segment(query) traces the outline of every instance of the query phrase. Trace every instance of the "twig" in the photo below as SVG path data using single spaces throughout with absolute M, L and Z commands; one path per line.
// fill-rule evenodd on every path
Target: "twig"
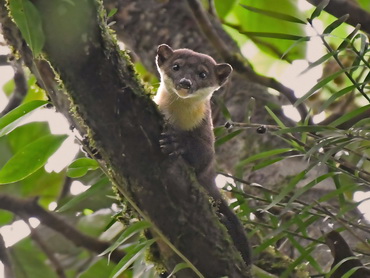
M 77 246 L 80 246 L 97 253 L 101 253 L 109 247 L 110 247 L 110 243 L 101 241 L 89 236 L 83 234 L 56 214 L 45 210 L 37 204 L 37 199 L 21 199 L 11 196 L 3 194 L 0 194 L 0 208 L 14 213 L 22 217 L 35 217 L 39 219 L 41 223 L 45 225 L 64 236 L 64 237 L 72 242 Z M 110 259 L 117 264 L 124 256 L 124 252 L 115 249 L 110 256 Z
M 0 117 L 6 114 L 15 108 L 20 105 L 26 95 L 28 90 L 28 86 L 24 71 L 23 70 L 20 60 L 17 60 L 13 59 L 12 61 L 11 59 L 11 64 L 14 70 L 14 75 L 15 89 L 7 105 L 0 114 Z
M 188 0 L 189 6 L 198 22 L 199 25 L 204 34 L 210 41 L 217 51 L 223 58 L 227 62 L 231 64 L 236 71 L 240 73 L 245 75 L 248 79 L 258 84 L 274 89 L 284 95 L 292 104 L 296 103 L 297 99 L 294 94 L 294 91 L 275 80 L 275 79 L 263 76 L 258 74 L 253 71 L 247 61 L 239 55 L 230 52 L 229 49 L 214 29 L 212 24 L 207 16 L 198 0 Z M 308 119 L 308 113 L 307 109 L 304 104 L 300 104 L 297 108 L 302 120 Z M 309 118 L 309 123 L 312 124 L 311 118 Z
M 0 55 L 0 66 L 8 66 L 9 64 L 8 59 L 8 55 Z
M 30 229 L 31 233 L 31 237 L 45 254 L 48 258 L 50 262 L 53 266 L 55 270 L 55 271 L 59 278 L 65 278 L 67 277 L 64 271 L 62 266 L 55 256 L 52 250 L 46 245 L 36 229 L 35 229 L 29 224 L 28 217 L 23 218 L 23 219 Z
M 5 248 L 5 243 L 3 238 L 1 234 L 0 235 L 0 261 L 3 263 L 4 267 L 4 273 L 6 278 L 15 278 L 15 276 L 13 266 L 9 255 L 6 246 Z
M 364 10 L 352 1 L 335 0 L 331 0 L 327 6 L 323 9 L 327 12 L 338 18 L 348 13 L 350 16 L 347 21 L 347 23 L 355 27 L 357 24 L 361 24 L 361 30 L 362 30 L 370 35 L 370 13 Z M 306 0 L 313 5 L 316 6 L 322 2 L 322 0 Z

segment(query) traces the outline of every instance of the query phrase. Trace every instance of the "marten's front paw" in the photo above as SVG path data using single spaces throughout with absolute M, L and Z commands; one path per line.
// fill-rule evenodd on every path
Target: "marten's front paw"
M 184 150 L 179 143 L 179 141 L 175 132 L 171 131 L 169 131 L 161 133 L 162 139 L 158 142 L 160 143 L 160 147 L 163 153 L 168 155 L 171 156 L 176 157 L 180 156 L 184 154 Z

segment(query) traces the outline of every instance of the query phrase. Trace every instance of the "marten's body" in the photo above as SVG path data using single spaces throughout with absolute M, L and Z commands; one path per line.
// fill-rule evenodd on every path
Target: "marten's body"
M 215 164 L 213 125 L 212 125 L 210 101 L 213 92 L 224 84 L 232 71 L 231 65 L 225 64 L 218 64 L 209 56 L 186 49 L 172 50 L 168 45 L 159 45 L 157 52 L 157 66 L 162 79 L 155 100 L 168 122 L 169 128 L 161 142 L 161 146 L 164 152 L 173 155 L 180 155 L 194 168 L 198 181 L 215 201 L 219 212 L 223 215 L 222 220 L 240 253 L 247 264 L 251 265 L 251 257 L 244 229 L 238 219 L 228 206 L 215 184 Z

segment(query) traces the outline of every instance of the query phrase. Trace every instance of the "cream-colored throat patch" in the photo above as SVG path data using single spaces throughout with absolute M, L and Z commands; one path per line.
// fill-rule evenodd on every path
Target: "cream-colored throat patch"
M 189 98 L 185 99 L 181 98 L 174 94 L 170 94 L 165 91 L 159 91 L 155 99 L 155 100 L 159 107 L 162 112 L 166 117 L 169 123 L 177 127 L 182 130 L 191 130 L 199 126 L 206 115 L 207 109 L 206 100 L 202 100 Z

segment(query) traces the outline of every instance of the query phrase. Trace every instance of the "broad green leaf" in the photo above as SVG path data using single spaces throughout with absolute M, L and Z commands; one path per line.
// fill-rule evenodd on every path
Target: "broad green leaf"
M 114 269 L 115 265 L 111 263 L 109 264 L 106 259 L 107 258 L 102 258 L 96 262 L 91 266 L 88 267 L 84 272 L 77 276 L 80 278 L 99 278 L 106 277 L 107 273 L 109 273 Z
M 100 254 L 102 256 L 112 252 L 121 245 L 133 236 L 138 233 L 150 227 L 151 225 L 149 222 L 145 221 L 141 221 L 133 224 L 129 226 L 111 246 Z
M 248 34 L 254 42 L 261 50 L 275 58 L 281 59 L 288 49 L 291 49 L 286 56 L 286 60 L 301 59 L 305 57 L 306 49 L 306 44 L 300 44 L 292 48 L 292 40 L 296 41 L 306 36 L 305 29 L 305 25 L 287 20 L 287 17 L 281 18 L 277 18 L 277 14 L 291 15 L 297 19 L 301 18 L 305 18 L 305 16 L 298 8 L 295 1 L 287 0 L 273 0 L 255 1 L 241 0 L 241 4 L 252 8 L 254 11 L 245 9 L 239 5 L 235 6 L 233 12 L 239 22 L 240 30 L 243 31 L 247 31 L 243 34 Z M 273 11 L 276 17 L 271 17 L 271 13 L 268 15 L 255 12 L 256 11 Z M 288 32 L 290 34 L 285 34 L 284 32 Z
M 3 136 L 7 134 L 14 129 L 18 125 L 20 120 L 24 119 L 25 116 L 28 116 L 28 113 L 46 104 L 47 102 L 48 101 L 36 100 L 34 101 L 28 102 L 24 104 L 19 106 L 0 118 L 0 136 Z
M 229 1 L 221 0 L 215 0 L 214 2 L 215 8 L 219 17 L 222 19 L 224 19 L 227 14 L 229 13 L 234 6 L 237 1 L 238 0 L 227 0 Z
M 21 180 L 25 178 L 44 166 L 49 158 L 60 146 L 67 137 L 67 135 L 46 135 L 31 143 L 26 146 L 17 152 L 4 166 L 0 171 L 0 184 L 13 183 Z
M 324 0 L 320 2 L 315 9 L 311 15 L 310 20 L 311 21 L 315 18 L 317 18 L 321 13 L 325 7 L 329 4 L 330 0 Z
M 369 110 L 370 108 L 370 104 L 356 109 L 350 112 L 345 114 L 336 120 L 329 124 L 330 127 L 335 127 L 344 123 L 361 114 Z
M 75 197 L 60 207 L 57 211 L 62 212 L 66 211 L 75 206 L 79 204 L 84 200 L 94 195 L 98 192 L 100 192 L 102 188 L 106 187 L 109 183 L 109 178 L 105 177 L 93 185 L 87 190 L 80 194 Z
M 92 170 L 96 170 L 99 166 L 98 162 L 96 160 L 88 158 L 79 158 L 71 163 L 68 167 L 67 172 L 67 176 L 71 177 L 72 178 L 76 178 L 84 176 L 88 171 Z
M 332 23 L 324 29 L 323 34 L 329 34 L 335 29 L 341 25 L 343 23 L 349 18 L 349 15 L 347 14 L 345 15 L 344 15 L 339 18 Z
M 53 278 L 59 278 L 55 272 L 50 265 L 46 263 L 47 259 L 48 259 L 44 252 L 41 251 L 37 246 L 30 238 L 26 238 L 16 244 L 10 248 L 10 252 L 12 261 L 16 262 L 16 267 L 14 267 L 15 273 L 15 277 L 22 277 Z
M 28 0 L 9 0 L 9 6 L 11 14 L 14 20 L 21 32 L 23 37 L 31 49 L 36 58 L 41 52 L 45 42 L 45 38 L 44 33 L 42 27 L 42 21 L 39 12 L 32 2 Z
M 273 12 L 275 11 L 261 9 L 254 7 L 241 4 L 240 5 L 244 8 L 253 12 L 272 17 L 277 19 L 284 20 L 289 22 L 298 23 L 306 25 L 307 23 L 304 21 L 298 18 L 291 15 L 278 12 Z

